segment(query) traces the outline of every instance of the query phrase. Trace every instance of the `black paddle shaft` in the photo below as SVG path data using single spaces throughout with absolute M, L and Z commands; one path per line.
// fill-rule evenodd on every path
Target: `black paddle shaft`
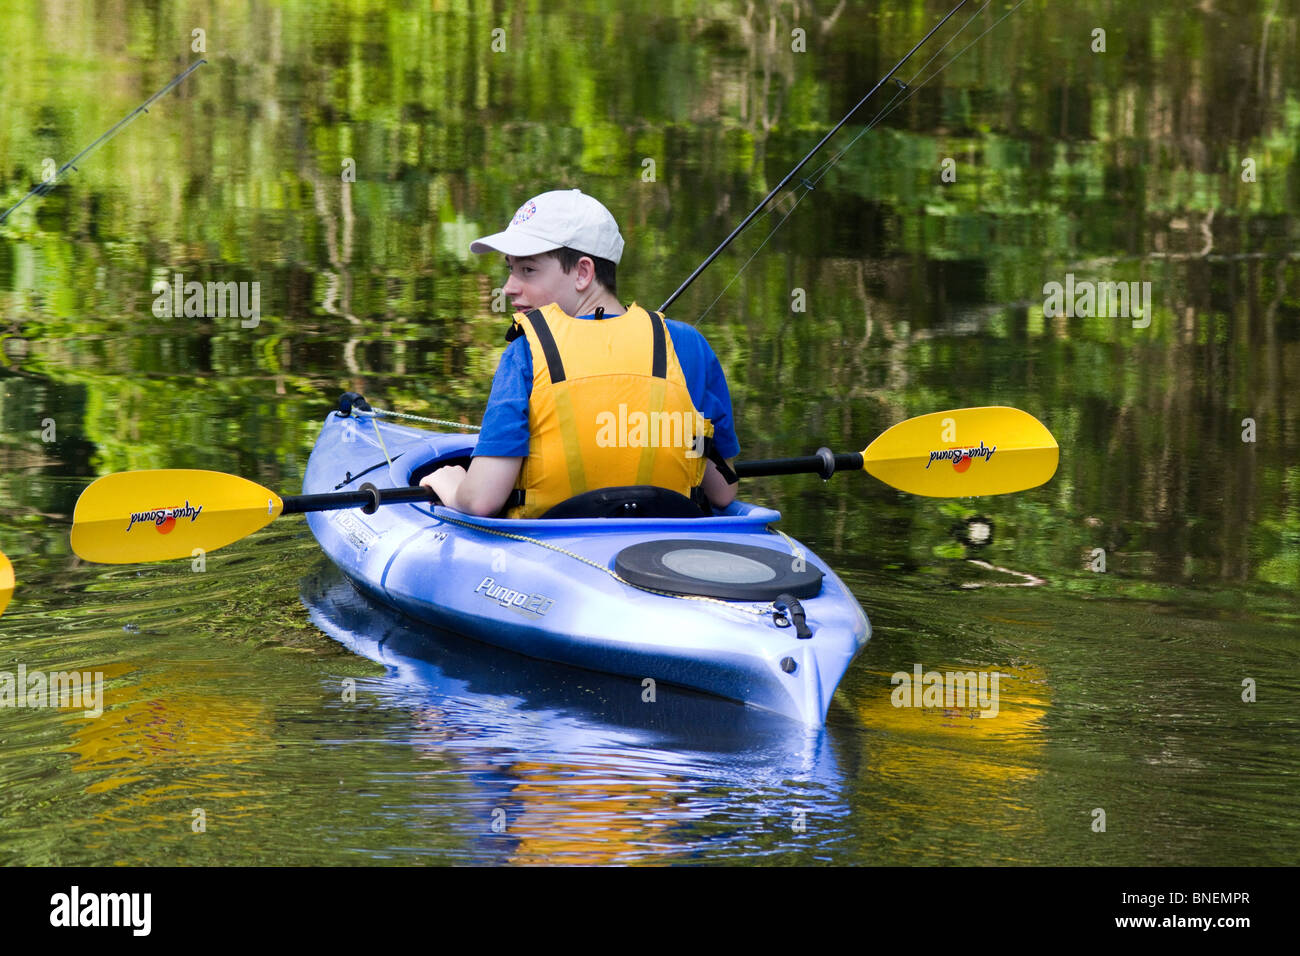
M 289 496 L 282 499 L 282 514 L 290 514 L 359 508 L 368 513 L 373 513 L 379 505 L 403 503 L 437 502 L 433 490 L 423 486 L 379 489 L 368 483 L 356 491 Z M 753 477 L 808 473 L 819 474 L 826 480 L 837 470 L 860 470 L 863 466 L 861 453 L 833 453 L 823 447 L 817 455 L 783 459 L 760 460 L 737 463 L 734 469 L 739 477 Z
M 290 496 L 282 499 L 282 514 L 314 512 L 360 507 L 367 513 L 373 513 L 377 506 L 385 504 L 425 502 L 432 502 L 436 499 L 432 488 L 420 486 L 384 489 L 378 489 L 368 483 L 355 491 Z
M 834 453 L 823 447 L 817 455 L 783 459 L 761 460 L 739 462 L 733 467 L 739 477 L 758 477 L 808 473 L 817 474 L 828 480 L 834 472 L 842 470 L 857 471 L 863 469 L 863 457 L 860 452 L 846 453 Z

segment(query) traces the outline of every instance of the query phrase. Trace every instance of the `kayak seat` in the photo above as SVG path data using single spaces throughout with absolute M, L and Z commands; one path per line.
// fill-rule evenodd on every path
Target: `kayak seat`
M 690 498 L 671 490 L 652 486 L 617 486 L 589 491 L 570 498 L 549 509 L 542 517 L 548 519 L 585 518 L 625 518 L 634 517 L 657 518 L 697 518 L 707 516 Z
M 549 509 L 541 518 L 696 518 L 709 516 L 710 512 L 706 512 L 690 498 L 668 489 L 651 486 L 617 486 L 589 491 L 566 500 Z M 426 476 L 438 468 L 448 465 L 459 465 L 468 469 L 471 462 L 469 455 L 440 459 L 420 465 L 411 472 L 407 482 L 414 487 Z M 505 517 L 510 505 L 509 501 L 497 517 Z

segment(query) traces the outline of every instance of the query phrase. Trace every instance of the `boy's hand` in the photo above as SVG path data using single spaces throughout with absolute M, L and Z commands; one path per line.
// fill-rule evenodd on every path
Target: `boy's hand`
M 423 479 L 420 484 L 433 489 L 444 506 L 472 515 L 491 516 L 501 511 L 510 495 L 523 463 L 523 457 L 506 457 L 474 456 L 469 471 L 461 466 L 446 466 L 437 469 Z
M 421 480 L 420 485 L 432 489 L 444 506 L 456 508 L 456 494 L 467 473 L 464 467 L 457 465 L 440 467 Z

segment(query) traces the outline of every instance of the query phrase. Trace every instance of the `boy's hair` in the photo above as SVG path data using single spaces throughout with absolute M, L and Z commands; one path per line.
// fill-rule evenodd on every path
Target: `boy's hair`
M 563 273 L 567 275 L 575 268 L 581 257 L 586 256 L 593 261 L 595 279 L 612 295 L 616 294 L 616 264 L 610 260 L 588 255 L 566 247 L 562 247 L 541 254 L 554 258 L 560 263 Z

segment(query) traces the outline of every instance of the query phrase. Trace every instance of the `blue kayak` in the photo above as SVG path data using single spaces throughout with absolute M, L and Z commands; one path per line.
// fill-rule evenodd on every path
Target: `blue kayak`
M 431 503 L 385 504 L 366 513 L 356 508 L 307 513 L 308 524 L 326 554 L 361 591 L 419 621 L 530 657 L 637 679 L 636 693 L 648 702 L 659 693 L 659 684 L 689 688 L 781 714 L 814 728 L 822 726 L 837 683 L 870 636 L 870 625 L 857 600 L 828 566 L 796 541 L 774 529 L 779 512 L 739 501 L 713 516 L 680 517 L 684 496 L 649 494 L 650 488 L 588 494 L 555 517 L 521 520 L 475 517 Z M 437 466 L 469 463 L 478 436 L 438 432 L 333 411 L 327 418 L 306 468 L 304 494 L 410 487 Z

